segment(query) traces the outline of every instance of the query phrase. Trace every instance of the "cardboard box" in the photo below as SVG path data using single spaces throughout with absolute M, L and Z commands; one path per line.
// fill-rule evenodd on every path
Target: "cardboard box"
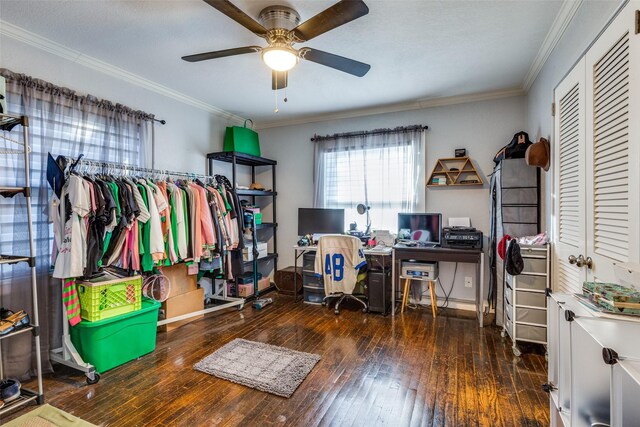
M 245 298 L 252 296 L 254 293 L 254 286 L 252 282 L 247 284 L 238 284 L 238 296 Z M 270 285 L 270 277 L 266 277 L 258 280 L 258 290 L 261 291 L 268 288 Z
M 245 298 L 246 298 L 253 295 L 254 291 L 254 287 L 253 283 L 249 284 L 238 284 L 238 296 Z
M 204 309 L 204 289 L 200 288 L 193 291 L 172 297 L 161 304 L 165 314 L 165 318 L 168 319 Z M 204 317 L 204 315 L 199 315 L 183 320 L 167 324 L 159 327 L 160 331 L 170 331 L 195 320 L 197 320 Z
M 162 272 L 169 280 L 171 285 L 170 298 L 171 298 L 194 291 L 198 289 L 197 280 L 197 275 L 189 275 L 187 265 L 183 263 L 179 263 L 171 266 L 166 266 L 162 268 Z

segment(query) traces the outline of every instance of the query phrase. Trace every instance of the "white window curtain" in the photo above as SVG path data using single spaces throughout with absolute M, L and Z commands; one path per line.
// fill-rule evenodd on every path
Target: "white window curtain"
M 50 278 L 52 230 L 48 223 L 47 208 L 51 191 L 46 180 L 47 153 L 76 157 L 81 154 L 90 159 L 147 167 L 146 154 L 152 145 L 153 116 L 89 96 L 82 96 L 71 90 L 1 68 L 0 73 L 6 80 L 8 113 L 27 116 L 29 120 L 29 136 L 32 195 L 32 217 L 35 240 L 43 367 L 50 370 L 49 349 L 59 346 L 62 325 L 60 280 Z M 9 199 L 0 198 L 0 254 L 28 255 L 29 251 L 25 198 L 20 195 Z M 14 311 L 23 309 L 32 314 L 30 272 L 26 264 L 0 265 L 0 305 Z M 3 345 L 2 354 L 6 376 L 26 378 L 33 370 L 30 352 L 34 351 L 29 333 L 11 339 L 10 345 Z M 0 186 L 24 186 L 24 168 L 22 155 L 0 154 Z M 22 141 L 22 129 L 18 126 L 10 132 L 0 132 L 4 136 Z M 0 150 L 21 148 L 0 138 Z
M 422 125 L 402 128 L 321 137 L 315 136 L 315 168 L 314 179 L 315 183 L 314 206 L 320 208 L 345 208 L 345 229 L 353 222 L 357 222 L 359 231 L 366 228 L 366 217 L 358 214 L 356 208 L 358 204 L 362 203 L 370 207 L 371 225 L 373 229 L 397 231 L 397 212 L 415 212 L 424 210 L 425 184 L 425 129 Z

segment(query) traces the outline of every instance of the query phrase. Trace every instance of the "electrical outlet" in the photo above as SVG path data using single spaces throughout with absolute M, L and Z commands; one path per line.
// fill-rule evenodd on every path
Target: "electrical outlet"
M 472 278 L 471 276 L 466 276 L 465 279 L 465 288 L 471 288 L 473 287 L 473 283 Z

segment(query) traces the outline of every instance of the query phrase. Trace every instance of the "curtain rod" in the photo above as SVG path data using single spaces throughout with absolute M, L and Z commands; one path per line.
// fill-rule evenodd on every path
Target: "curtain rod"
M 316 142 L 334 139 L 343 138 L 348 138 L 352 137 L 372 135 L 387 134 L 395 133 L 410 132 L 420 130 L 424 131 L 428 129 L 428 125 L 411 125 L 413 126 L 397 127 L 392 129 L 388 128 L 377 129 L 370 131 L 359 131 L 349 132 L 323 136 L 315 135 L 311 138 L 311 142 Z
M 147 168 L 130 165 L 100 161 L 96 161 L 87 159 L 83 159 L 82 156 L 76 158 L 64 156 L 68 163 L 74 167 L 78 165 L 83 165 L 92 166 L 110 169 L 117 169 L 123 171 L 129 171 L 150 174 L 156 174 L 172 176 L 180 176 L 190 178 L 214 179 L 216 177 L 208 175 L 184 172 L 179 172 L 164 170 Z
M 4 77 L 7 81 L 12 81 L 19 85 L 32 88 L 41 92 L 53 93 L 65 97 L 66 99 L 81 100 L 89 105 L 97 106 L 105 110 L 118 110 L 127 115 L 140 118 L 147 121 L 155 121 L 164 125 L 167 121 L 160 119 L 155 119 L 154 115 L 140 110 L 136 110 L 121 104 L 112 102 L 89 94 L 84 94 L 75 90 L 53 84 L 53 83 L 23 74 L 14 72 L 8 69 L 0 67 L 0 77 Z

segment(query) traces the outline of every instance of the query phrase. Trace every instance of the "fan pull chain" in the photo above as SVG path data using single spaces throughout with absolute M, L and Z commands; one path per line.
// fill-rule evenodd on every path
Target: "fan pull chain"
M 278 103 L 278 89 L 279 85 L 278 84 L 278 73 L 275 73 L 275 108 L 274 113 L 278 113 L 279 112 Z

